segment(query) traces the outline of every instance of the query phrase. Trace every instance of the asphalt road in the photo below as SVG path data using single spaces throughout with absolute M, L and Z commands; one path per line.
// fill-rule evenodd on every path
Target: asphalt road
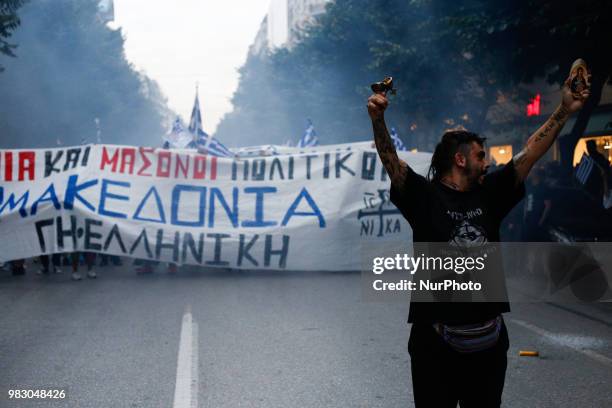
M 0 407 L 282 407 L 412 407 L 409 357 L 406 347 L 409 332 L 406 304 L 363 302 L 361 294 L 359 273 L 272 273 L 182 268 L 177 275 L 168 275 L 162 267 L 152 275 L 137 276 L 131 266 L 100 269 L 98 279 L 72 282 L 69 274 L 36 276 L 32 264 L 24 277 L 12 277 L 7 271 L 0 274 Z M 504 407 L 612 407 L 612 308 L 570 310 L 550 304 L 517 304 L 506 318 L 511 341 Z M 13 389 L 61 388 L 67 391 L 66 400 L 8 400 L 8 390 Z M 540 357 L 518 357 L 518 351 L 524 349 L 540 351 Z

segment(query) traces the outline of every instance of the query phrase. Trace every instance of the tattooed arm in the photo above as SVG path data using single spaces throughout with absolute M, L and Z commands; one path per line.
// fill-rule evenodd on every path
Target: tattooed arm
M 562 91 L 562 101 L 548 120 L 527 140 L 526 145 L 513 159 L 515 168 L 519 178 L 519 182 L 525 180 L 532 166 L 546 153 L 557 137 L 571 114 L 578 111 L 583 107 L 584 103 L 590 94 L 590 90 L 586 89 L 578 95 L 573 95 L 569 87 L 569 77 L 564 84 Z
M 524 180 L 535 163 L 538 160 L 546 153 L 557 137 L 569 117 L 570 113 L 568 109 L 562 104 L 555 111 L 547 121 L 532 135 L 528 139 L 524 148 L 513 158 L 516 171 L 519 177 L 519 181 Z
M 375 144 L 380 158 L 390 178 L 393 185 L 397 187 L 402 186 L 407 176 L 408 164 L 398 157 L 394 144 L 387 129 L 384 118 L 384 111 L 388 105 L 388 101 L 385 95 L 381 93 L 372 95 L 368 100 L 368 111 L 372 121 Z

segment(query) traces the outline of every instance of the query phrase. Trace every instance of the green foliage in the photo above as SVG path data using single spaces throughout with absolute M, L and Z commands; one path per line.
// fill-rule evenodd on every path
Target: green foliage
M 120 30 L 111 30 L 97 16 L 97 0 L 38 0 L 28 3 L 20 10 L 22 25 L 14 35 L 20 46 L 19 57 L 7 61 L 6 70 L 0 77 L 2 100 L 0 111 L 0 127 L 3 133 L 3 147 L 54 146 L 59 139 L 63 145 L 78 144 L 84 139 L 90 142 L 96 142 L 96 119 L 98 117 L 103 143 L 159 145 L 168 115 L 165 100 L 156 83 L 139 73 L 126 61 L 123 48 L 124 39 Z
M 560 83 L 566 78 L 572 62 L 578 57 L 586 59 L 595 74 L 609 79 L 612 58 L 606 44 L 612 37 L 612 3 L 604 0 L 588 0 L 568 2 L 549 0 L 508 0 L 492 2 L 481 0 L 453 8 L 444 19 L 450 27 L 450 35 L 454 31 L 458 37 L 460 46 L 474 55 L 474 61 L 485 61 L 490 77 L 500 82 L 509 82 L 513 84 L 529 82 L 538 77 L 546 77 L 552 83 Z

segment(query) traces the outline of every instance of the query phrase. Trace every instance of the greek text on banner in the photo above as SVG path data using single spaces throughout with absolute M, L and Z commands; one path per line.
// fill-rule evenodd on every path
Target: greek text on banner
M 89 145 L 67 148 L 0 151 L 0 234 L 3 244 L 0 248 L 0 262 L 59 252 L 88 251 L 164 261 L 226 268 L 305 270 L 359 270 L 359 247 L 367 241 L 404 237 L 409 242 L 411 233 L 408 225 L 389 199 L 389 181 L 370 141 L 308 149 L 283 148 L 278 155 L 243 159 L 216 158 L 187 150 L 170 150 L 114 145 Z M 401 156 L 418 172 L 424 173 L 429 163 L 429 154 L 401 152 Z

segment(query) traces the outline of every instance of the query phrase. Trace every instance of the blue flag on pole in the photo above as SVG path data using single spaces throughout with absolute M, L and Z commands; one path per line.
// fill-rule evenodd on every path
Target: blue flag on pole
M 296 147 L 302 148 L 307 147 L 313 147 L 318 146 L 318 138 L 312 122 L 309 118 L 307 121 L 307 126 L 305 130 L 304 134 L 297 143 Z
M 399 137 L 394 127 L 392 127 L 391 130 L 390 135 L 395 147 L 397 151 L 407 151 L 407 148 Z
M 202 131 L 202 118 L 199 103 L 198 92 L 196 88 L 196 95 L 194 103 L 188 128 L 189 133 L 193 135 L 197 135 L 198 131 Z M 195 136 L 194 139 L 195 141 Z
M 198 92 L 196 87 L 196 95 L 189 125 L 188 130 L 192 136 L 192 140 L 187 147 L 197 149 L 200 153 L 223 157 L 233 157 L 234 155 L 231 151 L 215 138 L 203 131 L 202 126 L 202 117 L 199 104 Z

